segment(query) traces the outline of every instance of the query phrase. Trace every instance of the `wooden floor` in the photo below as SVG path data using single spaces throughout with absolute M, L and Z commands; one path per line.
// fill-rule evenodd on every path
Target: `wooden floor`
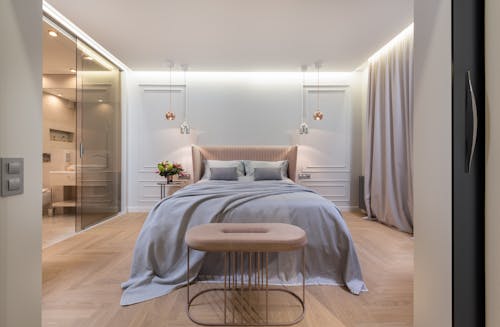
M 45 248 L 54 244 L 71 236 L 75 234 L 75 214 L 59 214 L 52 216 L 43 216 L 42 221 L 42 248 Z
M 185 315 L 185 288 L 151 301 L 127 307 L 120 307 L 119 302 L 121 294 L 120 283 L 127 280 L 135 240 L 145 218 L 145 214 L 127 214 L 44 249 L 43 254 L 43 301 L 42 314 L 43 326 L 100 326 L 195 326 Z M 306 293 L 306 318 L 296 326 L 316 326 L 320 327 L 351 326 L 367 327 L 372 326 L 411 326 L 413 317 L 413 241 L 410 236 L 377 223 L 361 219 L 359 214 L 343 213 L 353 236 L 369 291 L 356 297 L 342 287 L 324 286 L 308 286 Z

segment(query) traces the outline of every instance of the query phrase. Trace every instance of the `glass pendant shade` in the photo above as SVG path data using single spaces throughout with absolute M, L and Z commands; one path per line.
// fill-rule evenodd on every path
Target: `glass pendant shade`
M 309 129 L 308 125 L 305 122 L 301 123 L 301 124 L 299 128 L 299 134 L 304 135 L 304 134 L 308 134 L 309 133 Z
M 180 133 L 183 134 L 190 134 L 190 128 L 189 124 L 185 121 L 180 125 Z
M 314 112 L 313 117 L 314 120 L 322 120 L 324 115 L 323 114 L 320 110 L 318 110 Z
M 176 117 L 174 113 L 170 111 L 168 111 L 165 116 L 167 120 L 175 120 L 175 116 Z

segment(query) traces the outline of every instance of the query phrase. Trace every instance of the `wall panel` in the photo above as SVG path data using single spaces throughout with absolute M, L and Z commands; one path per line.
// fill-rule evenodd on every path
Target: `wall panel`
M 172 160 L 180 162 L 191 172 L 190 144 L 211 145 L 284 145 L 299 144 L 299 170 L 311 174 L 311 179 L 299 181 L 304 185 L 310 187 L 328 199 L 345 208 L 357 206 L 357 179 L 361 172 L 361 124 L 357 121 L 360 116 L 360 73 L 323 73 L 320 82 L 320 106 L 325 115 L 323 121 L 312 121 L 312 115 L 317 106 L 317 89 L 314 74 L 309 75 L 305 87 L 301 86 L 301 73 L 189 73 L 188 78 L 188 116 L 193 132 L 189 135 L 180 135 L 179 126 L 183 120 L 183 112 L 185 85 L 181 74 L 174 74 L 172 91 L 168 86 L 169 73 L 133 72 L 128 75 L 129 159 L 129 179 L 128 202 L 130 211 L 147 211 L 159 200 L 159 186 L 155 184 L 160 179 L 155 173 L 155 164 L 162 160 Z M 299 136 L 297 130 L 300 123 L 302 96 L 305 100 L 310 131 L 309 135 Z M 176 117 L 175 121 L 166 121 L 164 116 L 169 107 L 170 93 Z

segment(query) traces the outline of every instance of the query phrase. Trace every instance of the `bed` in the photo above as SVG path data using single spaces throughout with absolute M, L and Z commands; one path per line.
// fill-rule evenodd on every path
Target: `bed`
M 267 146 L 208 147 L 192 146 L 193 168 L 193 183 L 157 203 L 148 215 L 136 242 L 129 280 L 122 284 L 123 291 L 121 305 L 129 305 L 164 295 L 186 284 L 185 274 L 187 254 L 184 238 L 185 232 L 191 227 L 200 224 L 222 222 L 245 223 L 273 222 L 295 224 L 306 231 L 309 242 L 306 248 L 306 285 L 345 285 L 351 293 L 358 294 L 366 289 L 353 241 L 340 212 L 334 204 L 309 189 L 295 183 L 297 155 L 297 146 Z M 263 180 L 255 181 L 253 177 L 243 176 L 234 181 L 206 179 L 205 174 L 205 163 L 211 160 L 287 161 L 286 173 L 288 177 L 281 180 Z M 270 283 L 299 284 L 302 279 L 300 272 L 300 262 L 294 254 L 282 254 L 271 258 L 270 271 Z M 218 253 L 193 252 L 191 256 L 190 269 L 195 273 L 191 279 L 209 276 L 209 280 L 217 280 L 223 271 Z

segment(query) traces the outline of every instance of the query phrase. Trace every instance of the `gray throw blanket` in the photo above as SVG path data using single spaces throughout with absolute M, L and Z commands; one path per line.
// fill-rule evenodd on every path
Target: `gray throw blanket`
M 184 188 L 154 206 L 144 224 L 136 242 L 129 281 L 122 283 L 123 292 L 120 305 L 130 305 L 167 294 L 173 290 L 186 284 L 187 247 L 184 242 L 184 235 L 190 227 L 201 224 L 219 222 L 279 222 L 297 225 L 306 231 L 308 239 L 306 250 L 306 283 L 311 284 L 346 285 L 352 293 L 358 294 L 365 288 L 360 267 L 352 239 L 343 218 L 334 204 L 310 190 L 289 181 L 263 181 L 241 182 L 203 181 Z M 301 280 L 300 267 L 300 254 L 281 253 L 272 259 L 277 263 L 270 266 L 270 282 L 294 284 Z M 199 275 L 219 276 L 223 273 L 218 254 L 191 251 L 190 266 L 193 276 Z

